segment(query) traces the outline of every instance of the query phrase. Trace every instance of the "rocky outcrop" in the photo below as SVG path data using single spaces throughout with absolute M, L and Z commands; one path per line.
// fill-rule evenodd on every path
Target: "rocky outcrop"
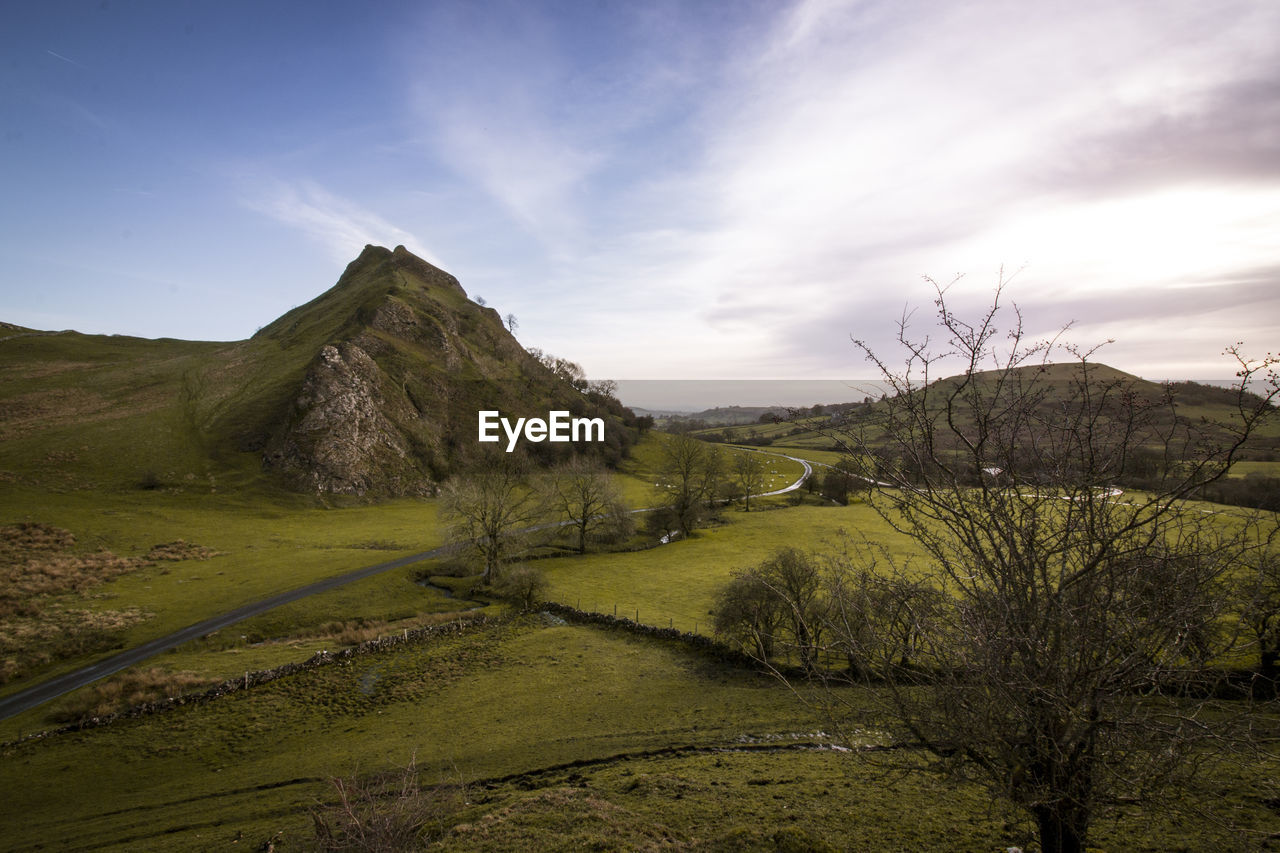
M 296 401 L 289 423 L 263 455 L 266 466 L 283 474 L 297 487 L 316 492 L 363 495 L 369 492 L 387 494 L 428 494 L 434 484 L 421 473 L 410 454 L 411 443 L 393 421 L 418 418 L 418 413 L 402 399 L 391 399 L 383 392 L 385 378 L 377 363 L 357 344 L 325 345 L 307 375 Z
M 330 290 L 267 325 L 244 346 L 254 355 L 246 363 L 270 380 L 244 394 L 237 409 L 228 408 L 226 418 L 241 450 L 261 451 L 265 469 L 282 477 L 290 487 L 309 492 L 381 497 L 431 494 L 451 472 L 462 469 L 487 447 L 477 443 L 477 411 L 494 408 L 518 417 L 544 416 L 552 409 L 622 418 L 623 409 L 592 400 L 521 347 L 495 310 L 470 300 L 456 278 L 399 247 L 393 250 L 369 245 Z M 548 465 L 575 449 L 546 444 L 533 448 Z M 584 448 L 587 452 L 623 452 L 621 445 Z M 606 433 L 616 444 L 626 439 L 621 426 Z

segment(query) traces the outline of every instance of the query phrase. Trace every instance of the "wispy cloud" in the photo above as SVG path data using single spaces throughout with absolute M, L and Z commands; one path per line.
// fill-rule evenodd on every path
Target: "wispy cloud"
M 314 181 L 306 179 L 292 182 L 278 180 L 255 183 L 256 190 L 244 196 L 243 203 L 249 208 L 299 230 L 324 247 L 333 261 L 344 264 L 356 257 L 366 244 L 391 245 L 402 244 L 431 263 L 442 266 L 443 262 L 412 234 L 394 225 L 356 203 L 333 194 Z
M 633 191 L 688 163 L 688 121 L 713 74 L 723 33 L 692 25 L 687 6 L 661 3 L 572 8 L 572 13 L 548 14 L 549 6 L 516 2 L 483 7 L 462 3 L 440 3 L 424 16 L 419 37 L 405 47 L 411 107 L 423 130 L 425 153 L 435 167 L 451 171 L 503 211 L 512 226 L 534 237 L 549 256 L 566 260 L 594 254 L 601 244 L 636 226 L 636 216 L 623 205 L 644 202 Z M 422 32 L 433 40 L 433 51 L 418 50 Z
M 1138 294 L 1147 302 L 1188 281 L 1229 280 L 1274 256 L 1280 221 L 1280 141 L 1275 134 L 1276 91 L 1270 70 L 1280 64 L 1280 44 L 1262 35 L 1280 29 L 1280 7 L 1243 3 L 1112 4 L 1075 2 L 1011 8 L 1001 4 L 813 2 L 798 4 L 774 24 L 774 39 L 749 52 L 724 76 L 729 83 L 706 108 L 706 158 L 685 188 L 685 197 L 704 200 L 698 226 L 664 276 L 685 282 L 684 308 L 698 312 L 704 326 L 686 350 L 714 352 L 737 369 L 844 372 L 850 332 L 889 350 L 893 325 L 905 301 L 929 306 L 922 273 L 946 279 L 965 271 L 954 298 L 979 299 L 989 292 L 999 265 L 1029 266 L 1012 290 L 1021 302 L 1036 304 L 1047 329 L 1080 310 L 1097 330 L 1115 313 L 1110 301 Z M 1200 287 L 1182 297 L 1181 343 L 1210 359 L 1221 349 L 1222 322 L 1199 322 L 1223 295 Z M 1152 366 L 1148 335 L 1167 343 L 1170 326 L 1130 324 L 1111 355 L 1141 370 Z M 1248 326 L 1249 308 L 1236 314 Z
M 1257 293 L 1237 284 L 1271 264 L 1280 230 L 1280 92 L 1271 69 L 1280 65 L 1280 7 L 1232 0 L 1117 4 L 1108 0 L 1062 0 L 1013 8 L 1002 2 L 804 0 L 703 13 L 697 4 L 647 4 L 561 14 L 546 4 L 433 4 L 404 36 L 400 65 L 424 178 L 420 184 L 457 212 L 447 231 L 470 266 L 453 271 L 471 281 L 480 267 L 483 292 L 517 313 L 531 342 L 582 361 L 593 374 L 621 376 L 857 376 L 866 370 L 848 336 L 892 350 L 894 323 L 908 303 L 930 310 L 926 274 L 943 281 L 964 272 L 951 297 L 973 307 L 988 297 L 999 267 L 1026 268 L 1010 290 L 1038 334 L 1073 320 L 1080 335 L 1120 338 L 1107 356 L 1134 372 L 1156 370 L 1158 346 L 1177 330 L 1181 350 L 1213 362 L 1229 324 L 1257 332 Z M 348 261 L 365 242 L 417 244 L 406 231 L 313 183 L 295 181 L 257 195 L 254 207 L 325 242 L 335 260 Z M 1144 302 L 1174 312 L 1145 324 L 1131 321 Z
M 46 53 L 66 63 L 85 70 L 90 70 L 85 66 L 78 62 L 49 49 L 46 49 Z

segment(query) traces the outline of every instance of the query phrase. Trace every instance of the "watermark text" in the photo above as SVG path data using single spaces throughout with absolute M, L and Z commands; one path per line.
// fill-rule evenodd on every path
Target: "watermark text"
M 571 417 L 569 412 L 565 410 L 549 411 L 547 419 L 537 418 L 517 418 L 514 422 L 504 417 L 496 410 L 481 410 L 479 414 L 479 442 L 500 442 L 502 437 L 499 433 L 500 428 L 507 438 L 506 452 L 512 452 L 521 438 L 536 443 L 544 441 L 557 442 L 604 442 L 604 418 Z

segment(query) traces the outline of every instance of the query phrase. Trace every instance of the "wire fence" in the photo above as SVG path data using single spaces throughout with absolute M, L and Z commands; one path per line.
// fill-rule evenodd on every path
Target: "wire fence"
M 687 613 L 675 613 L 669 610 L 631 603 L 597 603 L 589 599 L 585 608 L 581 597 L 576 597 L 572 606 L 578 612 L 611 616 L 616 619 L 624 618 L 635 623 L 678 631 L 684 633 L 699 634 L 709 637 L 714 635 L 713 618 L 710 614 L 694 615 Z

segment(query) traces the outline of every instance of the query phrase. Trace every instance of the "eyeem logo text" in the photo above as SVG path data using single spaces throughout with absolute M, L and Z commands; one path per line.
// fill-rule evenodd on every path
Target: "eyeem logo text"
M 479 442 L 500 442 L 501 436 L 497 433 L 500 426 L 507 438 L 506 452 L 512 452 L 520 438 L 537 443 L 544 441 L 557 442 L 604 442 L 604 420 L 600 418 L 571 418 L 568 411 L 559 410 L 549 412 L 547 419 L 537 418 L 517 418 L 514 424 L 495 410 L 479 411 Z

